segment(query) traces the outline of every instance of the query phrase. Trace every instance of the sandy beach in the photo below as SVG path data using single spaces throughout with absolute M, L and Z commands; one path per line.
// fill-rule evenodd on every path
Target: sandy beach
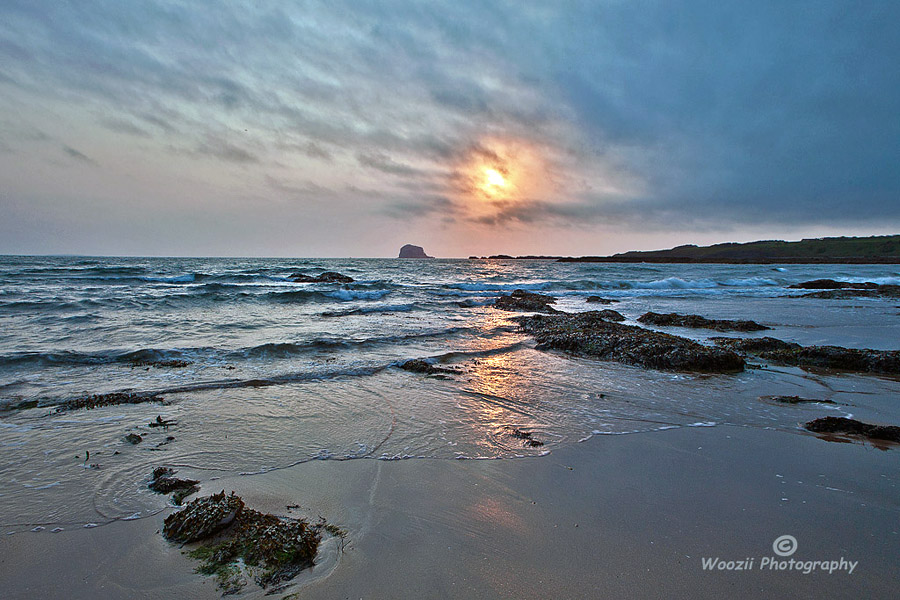
M 347 528 L 345 548 L 328 547 L 316 567 L 302 574 L 279 598 L 297 592 L 301 598 L 492 598 L 705 597 L 892 598 L 900 545 L 897 524 L 897 455 L 860 444 L 833 444 L 813 436 L 738 427 L 713 427 L 595 438 L 540 458 L 486 461 L 317 461 L 265 475 L 223 479 L 204 486 L 204 491 L 234 490 L 257 508 L 282 514 L 294 502 Z M 156 517 L 84 530 L 0 537 L 0 578 L 7 598 L 219 598 L 214 580 L 193 573 L 194 563 L 158 535 L 164 513 Z M 795 560 L 846 560 L 859 563 L 852 573 L 761 570 L 761 559 L 774 556 L 771 543 L 785 533 L 798 539 Z M 730 560 L 755 559 L 753 571 L 706 571 L 701 560 L 715 557 Z M 248 589 L 247 597 L 263 596 L 264 591 Z

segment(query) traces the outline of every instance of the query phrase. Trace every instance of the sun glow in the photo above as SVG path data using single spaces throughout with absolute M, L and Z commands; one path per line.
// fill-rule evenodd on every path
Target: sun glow
M 485 181 L 482 187 L 485 191 L 489 191 L 493 187 L 507 187 L 507 182 L 503 175 L 497 170 L 493 168 L 485 168 Z

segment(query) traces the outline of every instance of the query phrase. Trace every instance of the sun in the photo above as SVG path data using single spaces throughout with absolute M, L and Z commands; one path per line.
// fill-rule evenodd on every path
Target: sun
M 484 179 L 481 188 L 483 191 L 489 195 L 494 195 L 499 192 L 502 188 L 506 188 L 508 184 L 507 180 L 501 172 L 494 168 L 484 168 Z

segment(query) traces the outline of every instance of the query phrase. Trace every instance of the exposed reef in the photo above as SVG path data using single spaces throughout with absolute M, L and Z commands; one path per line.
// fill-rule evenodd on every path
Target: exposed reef
M 802 295 L 805 298 L 840 299 L 860 297 L 889 298 L 900 298 L 900 285 L 880 284 L 873 282 L 843 282 L 830 279 L 818 279 L 788 286 L 795 289 L 821 290 Z
M 534 336 L 538 343 L 538 349 L 554 349 L 605 360 L 610 360 L 655 369 L 700 372 L 736 372 L 744 369 L 744 360 L 733 351 L 721 348 L 705 346 L 692 340 L 639 327 L 610 322 L 597 310 L 582 313 L 546 315 L 516 318 L 521 328 Z
M 760 400 L 774 403 L 787 404 L 817 403 L 826 404 L 836 404 L 830 400 L 811 399 L 798 396 L 777 395 L 775 396 L 760 396 Z
M 116 393 L 98 394 L 94 394 L 68 400 L 56 407 L 56 412 L 62 412 L 70 410 L 87 409 L 92 409 L 107 406 L 129 404 L 136 404 L 152 402 L 157 403 L 165 403 L 164 398 L 153 394 L 149 394 L 114 392 Z
M 710 329 L 720 331 L 740 331 L 744 332 L 765 330 L 770 328 L 750 320 L 728 320 L 710 319 L 697 315 L 682 315 L 675 313 L 668 313 L 664 314 L 652 312 L 647 312 L 636 320 L 642 323 L 659 326 L 674 326 L 692 328 Z
M 220 587 L 226 594 L 238 591 L 243 587 L 243 571 L 246 566 L 257 583 L 264 588 L 290 580 L 304 569 L 312 566 L 321 540 L 321 531 L 343 533 L 324 522 L 311 526 L 302 519 L 284 518 L 262 513 L 246 507 L 242 499 L 234 494 L 228 495 L 223 492 L 194 500 L 182 510 L 168 516 L 164 521 L 163 534 L 166 539 L 179 543 L 204 542 L 201 546 L 191 551 L 190 556 L 202 562 L 197 572 L 218 577 Z
M 712 338 L 717 345 L 739 352 L 756 356 L 780 364 L 792 366 L 819 368 L 862 373 L 900 374 L 900 351 L 887 351 L 867 349 L 850 349 L 837 346 L 803 346 L 769 337 L 744 339 L 740 338 Z
M 352 277 L 335 272 L 324 272 L 317 276 L 312 276 L 299 272 L 295 272 L 290 277 L 294 282 L 305 283 L 350 283 L 354 281 Z
M 556 303 L 556 298 L 548 295 L 543 295 L 519 289 L 515 289 L 511 294 L 498 297 L 493 304 L 494 307 L 502 310 L 513 311 L 543 312 L 552 313 L 561 312 L 549 305 Z
M 900 443 L 900 427 L 896 426 L 868 424 L 857 420 L 843 417 L 824 417 L 815 419 L 806 423 L 803 428 L 815 433 L 820 433 L 844 435 L 862 438 L 872 441 L 883 441 Z

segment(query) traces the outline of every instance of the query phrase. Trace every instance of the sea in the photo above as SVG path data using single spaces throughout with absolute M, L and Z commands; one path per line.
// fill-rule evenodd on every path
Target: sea
M 632 325 L 646 311 L 698 314 L 709 318 L 757 320 L 772 330 L 741 335 L 682 328 L 656 328 L 706 343 L 711 336 L 771 336 L 801 344 L 900 350 L 900 300 L 879 298 L 813 299 L 790 285 L 817 278 L 900 284 L 898 265 L 688 265 L 563 263 L 547 260 L 168 258 L 2 256 L 0 268 L 0 534 L 97 526 L 117 520 L 151 518 L 171 502 L 146 488 L 153 468 L 166 465 L 212 489 L 219 478 L 272 472 L 312 460 L 547 460 L 555 449 L 609 435 L 653 435 L 672 428 L 736 426 L 773 429 L 806 436 L 801 423 L 818 416 L 851 416 L 875 422 L 900 424 L 900 382 L 892 377 L 816 372 L 753 361 L 743 373 L 722 375 L 665 372 L 539 350 L 507 312 L 491 307 L 496 297 L 520 289 L 556 296 L 558 310 L 572 312 L 612 307 Z M 72 399 L 118 392 L 158 396 L 162 401 L 64 411 Z M 353 283 L 297 283 L 290 277 L 297 272 L 315 276 L 329 270 L 351 276 Z M 452 372 L 427 375 L 398 368 L 409 359 L 422 359 Z M 831 402 L 784 405 L 770 400 L 780 394 Z M 589 295 L 616 301 L 608 307 L 586 302 Z M 140 444 L 126 441 L 128 434 L 140 435 Z

